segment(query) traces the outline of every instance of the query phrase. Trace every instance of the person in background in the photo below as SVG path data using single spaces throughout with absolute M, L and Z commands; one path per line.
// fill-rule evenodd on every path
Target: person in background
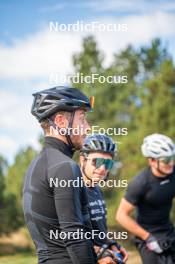
M 96 230 L 97 233 L 103 232 L 106 235 L 108 231 L 107 226 L 107 213 L 106 206 L 102 191 L 98 185 L 99 182 L 107 179 L 109 173 L 113 166 L 114 161 L 113 160 L 115 153 L 116 149 L 116 145 L 111 138 L 105 135 L 94 134 L 87 137 L 84 142 L 83 146 L 80 152 L 80 166 L 83 177 L 84 182 L 87 187 L 88 198 L 89 202 L 88 203 L 89 207 L 92 226 L 93 230 Z M 99 264 L 105 264 L 124 263 L 127 259 L 128 256 L 125 249 L 113 240 L 109 240 L 106 236 L 104 239 L 100 239 L 96 234 L 94 244 L 95 242 L 95 250 L 97 254 Z
M 175 231 L 172 223 L 170 220 L 170 214 L 172 207 L 173 198 L 175 197 L 175 170 L 174 166 L 175 150 L 175 143 L 168 137 L 161 134 L 152 134 L 145 138 L 141 148 L 142 150 L 143 156 L 147 158 L 148 166 L 132 180 L 129 186 L 124 198 L 122 199 L 116 215 L 116 220 L 124 227 L 133 234 L 135 235 L 135 242 L 144 264 L 171 264 L 175 263 Z M 133 211 L 136 211 L 136 221 L 130 216 Z

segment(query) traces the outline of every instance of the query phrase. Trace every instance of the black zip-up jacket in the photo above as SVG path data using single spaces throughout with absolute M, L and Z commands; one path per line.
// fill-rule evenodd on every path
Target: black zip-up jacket
M 91 231 L 91 225 L 88 210 L 88 206 L 86 188 L 83 186 L 76 187 L 67 180 L 76 180 L 81 181 L 81 173 L 79 167 L 72 159 L 73 154 L 69 146 L 62 141 L 52 137 L 45 137 L 45 146 L 39 155 L 34 159 L 29 167 L 25 177 L 23 192 L 23 207 L 26 223 L 37 250 L 38 259 L 38 263 L 53 264 L 92 264 L 96 263 L 95 254 L 94 255 L 92 240 L 88 240 L 81 236 L 76 237 L 72 235 L 78 232 L 83 234 L 87 231 Z

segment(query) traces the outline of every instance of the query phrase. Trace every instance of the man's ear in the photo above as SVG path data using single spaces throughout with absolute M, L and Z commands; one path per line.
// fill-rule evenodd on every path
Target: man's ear
M 85 159 L 85 158 L 81 153 L 79 159 L 80 159 L 80 163 L 83 163 Z
M 54 123 L 58 126 L 56 127 L 62 128 L 66 128 L 68 124 L 68 121 L 65 115 L 63 114 L 57 114 L 54 119 Z

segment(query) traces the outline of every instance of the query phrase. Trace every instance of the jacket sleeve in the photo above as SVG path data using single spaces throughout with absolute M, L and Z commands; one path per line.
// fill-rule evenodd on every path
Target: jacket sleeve
M 74 162 L 69 161 L 62 164 L 61 167 L 56 168 L 53 174 L 55 179 L 58 177 L 58 182 L 61 184 L 53 189 L 56 210 L 61 232 L 64 233 L 64 242 L 73 264 L 92 264 L 96 263 L 92 240 L 90 239 L 86 239 L 84 235 L 86 231 L 91 229 L 86 223 L 86 219 L 88 219 L 89 215 L 87 208 L 86 200 L 87 196 L 85 192 L 85 188 L 82 183 L 82 179 L 80 170 L 78 165 Z M 82 235 L 77 235 L 75 239 L 75 234 L 79 234 L 78 233 Z

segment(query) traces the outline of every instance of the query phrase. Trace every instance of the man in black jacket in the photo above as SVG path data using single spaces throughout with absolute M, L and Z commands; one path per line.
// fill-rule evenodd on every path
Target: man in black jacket
M 73 151 L 81 147 L 84 139 L 89 128 L 89 125 L 86 119 L 86 111 L 92 110 L 92 101 L 87 98 L 84 94 L 77 89 L 64 87 L 56 87 L 35 93 L 32 109 L 32 114 L 37 117 L 38 121 L 40 122 L 45 134 L 45 142 L 44 147 L 40 154 L 33 160 L 29 167 L 25 177 L 23 193 L 23 207 L 26 223 L 37 250 L 38 259 L 38 263 L 53 264 L 92 264 L 96 263 L 95 255 L 93 249 L 93 245 L 91 239 L 87 240 L 84 235 L 87 231 L 91 231 L 91 225 L 87 208 L 87 199 L 86 188 L 80 184 L 78 187 L 73 185 L 74 180 L 81 182 L 81 173 L 78 165 L 72 159 Z M 78 129 L 78 133 L 74 133 L 74 129 Z M 82 234 L 77 236 L 74 234 Z

